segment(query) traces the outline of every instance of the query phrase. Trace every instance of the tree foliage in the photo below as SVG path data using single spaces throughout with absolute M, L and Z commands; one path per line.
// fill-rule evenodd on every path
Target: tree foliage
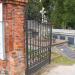
M 42 16 L 41 15 L 40 11 L 42 8 L 43 6 L 45 8 L 46 14 L 44 15 L 48 16 L 51 22 L 55 28 L 67 28 L 72 27 L 70 28 L 75 29 L 75 0 L 41 0 L 41 3 L 40 0 L 29 0 L 28 9 L 28 14 L 27 12 L 28 16 L 28 19 L 41 19 Z
M 46 13 L 49 18 L 50 18 L 51 22 L 54 26 L 56 28 L 66 28 L 70 27 L 75 29 L 75 0 L 42 0 L 43 7 L 44 7 L 47 12 L 48 13 Z
M 40 1 L 41 0 L 29 0 L 28 9 L 28 13 L 27 11 L 28 17 L 28 19 L 37 19 L 41 18 L 41 15 L 40 10 L 42 9 L 42 5 Z

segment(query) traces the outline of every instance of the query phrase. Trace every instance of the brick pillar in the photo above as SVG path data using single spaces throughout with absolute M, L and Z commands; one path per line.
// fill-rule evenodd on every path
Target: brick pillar
M 26 66 L 25 62 L 26 64 L 25 59 L 26 50 L 25 47 L 25 34 L 24 30 L 25 22 L 26 21 L 25 18 L 25 10 L 27 2 L 27 0 L 15 0 L 17 1 L 11 0 L 6 0 L 3 5 L 5 6 L 3 6 L 4 10 L 3 8 L 4 14 L 3 12 L 4 16 L 4 20 L 5 32 L 5 47 L 7 58 L 7 63 L 8 61 L 7 66 L 7 67 L 9 74 L 10 75 L 24 75 L 22 74 L 26 72 L 24 72 L 25 70 L 25 66 Z

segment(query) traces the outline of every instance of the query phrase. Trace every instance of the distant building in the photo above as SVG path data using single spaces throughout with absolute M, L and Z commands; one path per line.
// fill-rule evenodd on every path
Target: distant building
M 68 44 L 75 45 L 75 30 L 71 30 L 61 29 L 53 29 L 52 31 L 53 35 L 53 38 L 64 40 L 67 40 L 68 42 Z

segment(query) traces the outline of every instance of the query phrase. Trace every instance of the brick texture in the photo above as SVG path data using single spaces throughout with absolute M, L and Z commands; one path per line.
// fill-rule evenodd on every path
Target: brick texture
M 5 47 L 7 59 L 7 61 L 4 61 L 0 60 L 0 70 L 3 69 L 3 70 L 7 69 L 9 75 L 22 75 L 24 73 L 26 66 L 26 58 L 25 60 L 26 55 L 25 42 L 25 35 L 26 37 L 25 33 L 24 28 L 26 24 L 25 23 L 26 19 L 25 21 L 25 13 L 26 9 L 25 11 L 26 6 L 27 2 L 26 4 L 27 0 L 26 1 L 25 3 L 25 0 L 15 0 L 20 2 L 19 3 L 11 1 L 12 0 L 7 0 L 9 1 L 3 4 L 4 5 L 3 8 L 4 24 L 5 28 Z M 21 5 L 20 3 L 21 1 Z

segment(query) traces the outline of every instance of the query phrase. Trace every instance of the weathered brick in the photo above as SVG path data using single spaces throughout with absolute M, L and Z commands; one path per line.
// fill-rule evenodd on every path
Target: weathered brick
M 15 0 L 20 2 L 16 3 L 16 1 L 14 6 L 14 2 L 12 0 L 8 0 L 8 3 L 7 0 L 5 4 L 4 2 L 3 14 L 5 29 L 5 48 L 7 56 L 7 60 L 9 61 L 4 61 L 0 60 L 0 70 L 3 68 L 7 69 L 9 73 L 9 75 L 22 75 L 22 72 L 24 72 L 26 67 L 25 61 L 26 63 L 25 59 L 26 61 L 25 56 L 26 58 L 25 53 L 26 55 L 25 50 L 26 52 L 25 45 L 25 34 L 24 30 L 25 20 L 25 8 L 27 1 L 28 0 Z

